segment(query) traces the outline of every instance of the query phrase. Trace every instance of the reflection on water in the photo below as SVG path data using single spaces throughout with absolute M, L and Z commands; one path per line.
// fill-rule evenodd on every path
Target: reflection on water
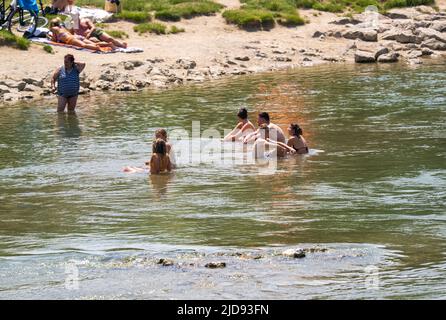
M 82 131 L 79 125 L 79 119 L 75 113 L 58 113 L 57 116 L 57 121 L 56 128 L 57 132 L 61 137 L 70 138 L 78 138 L 82 135 Z
M 163 298 L 442 298 L 446 288 L 445 237 L 446 156 L 445 131 L 446 98 L 444 94 L 445 66 L 442 61 L 414 69 L 403 69 L 399 66 L 329 66 L 222 81 L 211 85 L 165 91 L 86 97 L 76 115 L 58 115 L 48 101 L 32 106 L 1 107 L 0 115 L 0 298 Z M 209 153 L 181 152 L 184 146 L 200 143 L 192 134 L 192 121 L 200 121 L 200 130 L 215 129 L 223 136 L 223 129 L 233 129 L 235 112 L 242 106 L 247 106 L 254 123 L 258 112 L 269 111 L 273 122 L 285 129 L 291 121 L 301 124 L 311 149 L 311 154 L 280 160 L 272 173 L 265 163 L 250 163 L 243 144 L 223 143 L 221 153 L 211 148 L 214 138 L 200 141 Z M 177 141 L 171 137 L 179 166 L 171 175 L 149 176 L 144 173 L 126 174 L 120 170 L 125 166 L 142 166 L 149 158 L 153 133 L 158 128 L 185 129 L 189 137 Z M 80 291 L 69 291 L 64 288 L 65 263 L 75 260 L 80 270 Z M 299 246 L 313 248 L 319 244 L 329 251 L 308 253 L 306 258 L 294 260 L 279 255 L 285 249 Z M 370 265 L 379 268 L 380 290 L 368 290 L 364 285 Z M 204 268 L 206 261 L 227 261 L 228 268 L 217 271 Z M 168 269 L 154 263 L 160 257 L 173 258 L 178 265 Z M 263 256 L 258 259 L 244 258 L 246 254 Z

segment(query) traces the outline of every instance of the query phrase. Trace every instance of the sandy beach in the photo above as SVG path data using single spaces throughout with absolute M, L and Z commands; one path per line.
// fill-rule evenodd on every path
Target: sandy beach
M 367 18 L 363 15 L 347 18 L 342 15 L 312 10 L 300 10 L 300 15 L 310 22 L 302 26 L 289 28 L 278 25 L 270 31 L 249 32 L 227 24 L 220 14 L 179 21 L 174 24 L 185 29 L 184 33 L 164 35 L 140 34 L 133 32 L 133 23 L 120 21 L 108 24 L 107 29 L 124 31 L 129 35 L 128 46 L 142 48 L 145 52 L 128 54 L 124 53 L 99 54 L 58 47 L 54 47 L 55 54 L 46 53 L 40 45 L 33 44 L 27 52 L 1 46 L 0 73 L 0 101 L 13 102 L 40 98 L 51 95 L 49 88 L 51 73 L 62 64 L 64 54 L 73 53 L 77 60 L 88 64 L 83 77 L 81 94 L 101 90 L 135 91 L 145 88 L 165 88 L 190 82 L 202 82 L 211 79 L 326 63 L 344 63 L 379 61 L 378 54 L 383 55 L 381 62 L 405 61 L 410 64 L 421 64 L 423 56 L 438 56 L 446 53 L 446 35 L 443 29 L 446 19 L 446 0 L 437 1 L 439 12 L 429 7 L 421 7 L 392 10 L 407 17 L 395 19 L 379 15 L 378 30 L 359 29 L 354 25 L 367 23 Z M 383 35 L 397 29 L 404 33 L 409 22 L 415 22 L 414 39 L 400 39 Z M 230 8 L 241 6 L 238 0 L 221 0 L 220 2 Z M 432 30 L 432 34 L 421 33 L 417 28 Z M 356 56 L 358 52 L 365 53 L 364 61 Z M 423 28 L 435 25 L 437 29 Z M 426 39 L 433 43 L 425 44 Z

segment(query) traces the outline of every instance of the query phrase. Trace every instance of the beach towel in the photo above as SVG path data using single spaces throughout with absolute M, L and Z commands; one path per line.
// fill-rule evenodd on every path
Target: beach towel
M 85 18 L 89 19 L 94 22 L 104 22 L 108 21 L 112 18 L 113 14 L 101 9 L 89 8 L 84 8 L 76 6 L 67 6 L 63 12 L 60 13 L 71 16 L 74 22 L 78 21 L 78 19 L 82 19 Z
M 46 38 L 45 38 L 34 37 L 29 39 L 30 41 L 49 45 L 62 47 L 71 48 L 78 50 L 85 51 L 93 53 L 105 54 L 121 52 L 124 53 L 134 53 L 143 52 L 144 50 L 140 48 L 131 48 L 133 47 L 125 48 L 117 48 L 114 50 L 109 49 L 111 48 L 101 48 L 101 51 L 95 51 L 63 43 L 60 43 L 52 41 Z

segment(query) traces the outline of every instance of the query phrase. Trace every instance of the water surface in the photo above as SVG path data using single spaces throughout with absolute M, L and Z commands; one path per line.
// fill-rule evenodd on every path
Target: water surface
M 446 152 L 446 69 L 444 61 L 433 61 L 415 69 L 400 65 L 378 65 L 364 66 L 330 65 L 221 81 L 198 86 L 181 87 L 166 91 L 125 94 L 107 94 L 81 98 L 76 116 L 56 115 L 52 100 L 0 107 L 0 298 L 118 298 L 233 298 L 237 299 L 356 298 L 445 298 L 446 286 L 445 240 Z M 174 174 L 154 177 L 143 174 L 125 174 L 120 169 L 127 165 L 140 166 L 149 158 L 153 133 L 158 128 L 191 130 L 192 121 L 200 121 L 201 130 L 215 128 L 222 134 L 236 123 L 235 113 L 240 106 L 247 106 L 254 121 L 256 112 L 269 111 L 274 122 L 285 128 L 291 121 L 300 123 L 311 148 L 325 151 L 279 161 L 275 174 L 265 174 L 258 165 L 240 165 L 206 156 L 192 162 L 184 155 L 179 155 L 180 166 Z M 296 247 L 311 248 L 318 246 L 329 251 L 310 253 L 303 259 L 291 259 L 279 255 L 283 250 Z M 75 264 L 79 273 L 79 288 L 74 290 L 66 283 Z M 226 261 L 226 269 L 213 270 L 203 267 L 209 261 Z M 155 264 L 158 258 L 172 258 L 177 264 L 171 268 Z M 243 148 L 237 144 L 234 155 L 237 160 L 244 157 Z M 224 144 L 223 148 L 231 150 L 232 144 Z

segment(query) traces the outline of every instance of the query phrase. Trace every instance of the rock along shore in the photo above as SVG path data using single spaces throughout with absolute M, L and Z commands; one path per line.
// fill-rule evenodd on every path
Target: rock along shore
M 438 12 L 430 7 L 419 7 L 391 10 L 385 16 L 377 13 L 360 14 L 349 17 L 338 17 L 334 15 L 326 15 L 329 19 L 323 22 L 301 27 L 302 32 L 291 34 L 292 42 L 279 40 L 279 36 L 275 40 L 273 34 L 268 34 L 264 37 L 251 37 L 246 31 L 236 31 L 245 37 L 243 44 L 233 50 L 222 50 L 203 59 L 188 58 L 187 50 L 178 49 L 182 58 L 162 55 L 148 58 L 120 56 L 118 61 L 100 63 L 92 70 L 88 68 L 81 76 L 81 94 L 106 91 L 137 91 L 147 88 L 156 88 L 161 89 L 191 83 L 199 83 L 215 79 L 319 64 L 332 62 L 377 63 L 387 63 L 403 61 L 409 64 L 423 64 L 423 57 L 443 55 L 446 51 L 446 12 Z M 0 102 L 11 103 L 54 96 L 50 87 L 52 69 L 38 76 L 24 72 L 13 70 L 0 77 Z M 91 55 L 96 59 L 101 55 Z

